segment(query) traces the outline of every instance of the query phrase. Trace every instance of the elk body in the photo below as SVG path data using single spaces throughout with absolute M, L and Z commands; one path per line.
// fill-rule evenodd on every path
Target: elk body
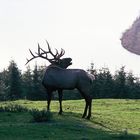
M 36 57 L 31 51 L 30 51 L 33 57 L 29 60 L 27 60 L 27 63 L 31 61 L 33 59 L 39 57 L 47 59 L 51 64 L 46 69 L 42 82 L 43 85 L 46 89 L 48 95 L 47 104 L 48 102 L 47 110 L 50 110 L 50 105 L 52 94 L 52 92 L 57 90 L 59 95 L 60 109 L 59 114 L 62 114 L 62 92 L 63 90 L 76 89 L 74 88 L 78 89 L 82 96 L 85 100 L 86 103 L 83 115 L 82 117 L 85 118 L 87 115 L 87 119 L 90 119 L 91 115 L 92 97 L 91 98 L 92 87 L 92 83 L 94 79 L 94 77 L 83 70 L 81 69 L 66 69 L 66 68 L 73 63 L 71 63 L 72 59 L 70 58 L 65 58 L 61 59 L 59 58 L 65 54 L 63 53 L 65 53 L 63 49 L 61 49 L 61 53 L 59 54 L 57 50 L 55 56 L 52 52 L 49 46 L 48 42 L 47 41 L 49 51 L 47 52 L 40 48 L 39 44 L 38 47 L 38 52 Z M 52 54 L 54 58 L 53 59 L 49 59 L 47 55 L 48 53 Z
M 91 96 L 92 86 L 93 77 L 87 73 L 83 70 L 79 69 L 63 69 L 57 66 L 49 66 L 46 70 L 43 80 L 43 84 L 47 90 L 48 96 L 48 111 L 50 108 L 50 104 L 52 92 L 55 90 L 58 90 L 60 92 L 65 89 L 70 90 L 68 89 L 73 89 L 77 88 L 81 94 L 84 98 L 86 102 L 85 110 L 83 116 L 84 118 L 87 114 L 87 110 L 89 107 L 89 110 L 87 118 L 89 119 L 91 116 L 91 106 L 92 100 Z M 62 113 L 62 107 L 60 110 L 60 113 Z

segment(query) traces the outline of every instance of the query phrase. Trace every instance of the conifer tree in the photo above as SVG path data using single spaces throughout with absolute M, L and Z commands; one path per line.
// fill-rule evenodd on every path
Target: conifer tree
M 14 61 L 13 59 L 11 62 L 10 60 L 10 64 L 8 68 L 8 79 L 9 83 L 8 81 L 9 85 L 9 90 L 8 97 L 11 101 L 12 100 L 18 99 L 22 97 L 21 82 L 22 82 L 21 79 L 21 73 L 17 66 L 17 65 Z
M 127 96 L 126 93 L 126 73 L 124 69 L 126 67 L 122 66 L 119 71 L 116 72 L 115 79 L 115 84 L 116 98 L 125 98 Z
M 27 69 L 22 76 L 23 84 L 23 88 L 22 86 L 23 90 L 23 95 L 24 99 L 32 99 L 33 93 L 33 77 L 32 72 L 30 68 L 30 66 L 28 66 Z

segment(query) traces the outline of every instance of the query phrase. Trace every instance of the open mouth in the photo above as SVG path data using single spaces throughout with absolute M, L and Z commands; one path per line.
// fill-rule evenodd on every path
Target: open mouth
M 72 65 L 72 59 L 70 62 L 70 65 Z
M 72 65 L 72 59 L 71 58 L 67 58 L 69 59 L 69 65 Z

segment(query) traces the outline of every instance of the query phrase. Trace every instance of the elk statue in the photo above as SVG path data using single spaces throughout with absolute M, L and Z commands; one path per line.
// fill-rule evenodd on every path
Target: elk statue
M 50 110 L 50 105 L 52 94 L 52 92 L 57 90 L 58 92 L 60 105 L 60 109 L 59 114 L 62 114 L 62 92 L 63 90 L 78 89 L 82 96 L 85 100 L 86 103 L 83 115 L 82 117 L 84 118 L 87 117 L 87 119 L 90 119 L 91 115 L 92 97 L 91 98 L 92 88 L 92 83 L 94 79 L 94 77 L 88 73 L 81 69 L 66 69 L 68 66 L 72 64 L 72 59 L 70 58 L 64 58 L 60 59 L 65 53 L 65 52 L 62 48 L 60 53 L 59 54 L 57 48 L 55 54 L 52 52 L 48 42 L 46 40 L 48 47 L 48 51 L 43 50 L 38 43 L 38 51 L 35 56 L 30 49 L 29 50 L 32 56 L 32 58 L 31 59 L 27 59 L 27 63 L 26 64 L 32 60 L 39 57 L 47 60 L 51 63 L 46 69 L 42 82 L 43 85 L 46 89 L 48 95 L 47 104 L 47 110 Z M 54 57 L 52 59 L 48 58 L 48 54 L 50 54 Z M 87 113 L 88 110 L 88 115 Z

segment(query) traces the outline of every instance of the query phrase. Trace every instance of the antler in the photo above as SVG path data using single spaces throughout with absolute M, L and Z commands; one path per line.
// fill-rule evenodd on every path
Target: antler
M 61 47 L 61 51 L 59 55 L 57 48 L 56 50 L 55 48 L 56 51 L 56 54 L 54 55 L 51 50 L 50 46 L 47 40 L 46 41 L 46 42 L 48 46 L 48 51 L 49 49 L 48 53 L 50 53 L 54 58 L 59 59 L 61 58 L 59 57 L 62 57 L 65 53 L 65 52 Z M 42 48 L 41 50 L 44 52 L 45 52 Z
M 32 60 L 36 58 L 40 57 L 47 60 L 51 63 L 53 63 L 55 61 L 59 61 L 59 60 L 65 53 L 65 52 L 61 47 L 61 51 L 59 55 L 57 48 L 56 50 L 55 48 L 56 52 L 56 54 L 54 54 L 51 50 L 50 46 L 47 40 L 46 41 L 48 47 L 48 51 L 43 50 L 38 43 L 38 52 L 34 53 L 36 54 L 35 56 L 29 48 L 29 50 L 32 56 L 32 58 L 31 59 L 27 59 L 27 63 L 25 65 L 31 61 Z M 54 57 L 52 59 L 48 58 L 48 54 L 50 54 Z

